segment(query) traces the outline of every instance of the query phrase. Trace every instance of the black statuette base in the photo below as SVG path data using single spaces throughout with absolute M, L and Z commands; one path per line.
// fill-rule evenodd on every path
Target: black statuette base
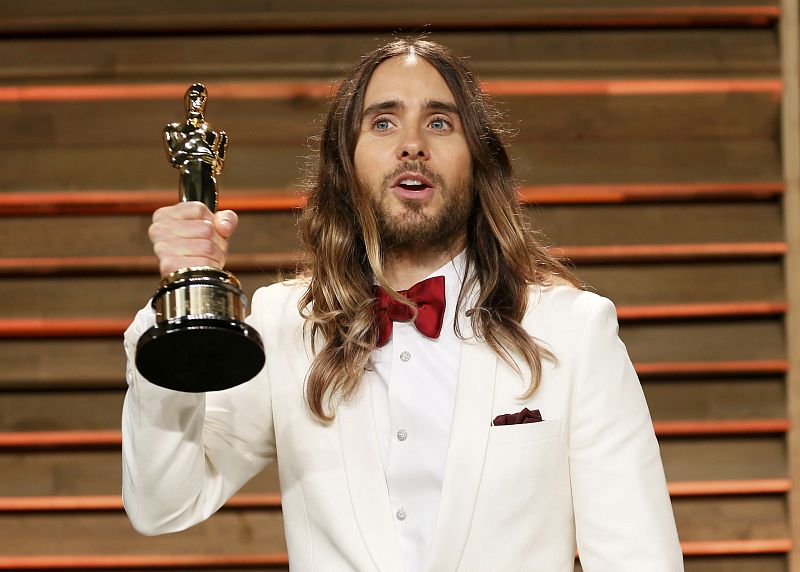
M 143 376 L 151 382 L 164 388 L 185 392 L 197 393 L 221 390 L 236 386 L 253 378 L 262 368 L 265 362 L 263 343 L 257 331 L 245 323 L 233 319 L 199 318 L 184 316 L 159 323 L 146 331 L 138 341 L 136 355 L 136 367 Z

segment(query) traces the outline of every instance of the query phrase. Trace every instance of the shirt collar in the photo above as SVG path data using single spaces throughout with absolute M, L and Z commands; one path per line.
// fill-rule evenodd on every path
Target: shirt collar
M 444 276 L 445 280 L 445 293 L 447 306 L 454 308 L 462 287 L 465 278 L 466 260 L 466 251 L 462 250 L 460 253 L 424 278 L 426 279 L 437 276 Z

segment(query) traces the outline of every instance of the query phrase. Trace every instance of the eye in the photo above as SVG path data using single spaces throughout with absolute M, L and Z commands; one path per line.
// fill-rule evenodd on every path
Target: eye
M 372 123 L 372 128 L 379 131 L 385 131 L 389 129 L 395 125 L 387 118 L 385 117 L 379 117 L 374 119 Z
M 452 127 L 451 123 L 448 119 L 441 117 L 434 117 L 430 122 L 430 127 L 435 130 L 446 130 Z

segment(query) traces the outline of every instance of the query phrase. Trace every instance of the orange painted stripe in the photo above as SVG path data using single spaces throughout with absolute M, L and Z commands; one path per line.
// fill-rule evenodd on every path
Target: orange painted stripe
M 131 318 L 0 318 L 0 338 L 75 338 L 120 336 L 130 323 Z M 782 302 L 740 302 L 719 304 L 669 304 L 646 306 L 621 306 L 617 308 L 618 319 L 622 322 L 648 320 L 703 319 L 725 317 L 753 317 L 782 315 L 786 310 L 786 304 Z
M 178 201 L 177 191 L 90 191 L 72 192 L 58 191 L 56 192 L 16 192 L 0 193 L 0 215 L 114 214 L 122 214 L 151 213 L 158 208 L 172 204 Z M 303 207 L 306 199 L 297 192 L 278 190 L 263 189 L 256 191 L 236 191 L 225 193 L 220 200 L 220 209 L 231 209 L 241 212 L 258 212 L 285 211 Z
M 699 261 L 704 260 L 747 259 L 758 260 L 776 258 L 786 254 L 788 245 L 782 242 L 767 242 L 763 243 L 720 243 L 641 245 L 569 246 L 547 248 L 553 255 L 579 263 L 649 262 Z M 154 255 L 137 256 L 45 257 L 0 258 L 0 276 L 30 276 L 112 274 L 140 274 L 157 272 L 157 261 Z M 278 253 L 242 253 L 229 255 L 226 268 L 235 272 L 287 269 L 296 265 L 301 257 L 299 252 L 282 252 Z
M 692 420 L 670 421 L 654 421 L 653 425 L 657 436 L 662 437 L 687 436 L 769 434 L 786 433 L 791 425 L 788 419 L 736 419 L 734 420 Z
M 623 95 L 668 94 L 733 93 L 782 93 L 782 80 L 775 78 L 736 78 L 734 79 L 597 79 L 575 80 L 491 80 L 483 82 L 483 89 L 489 94 L 499 96 L 530 95 Z
M 121 445 L 121 430 L 86 430 L 84 431 L 60 431 L 10 432 L 0 433 L 0 449 L 49 449 L 83 447 L 108 447 Z M 677 436 L 734 435 L 784 433 L 790 428 L 790 422 L 786 419 L 736 419 L 734 420 L 700 420 L 656 421 L 653 425 L 657 436 Z
M 600 184 L 523 186 L 519 190 L 520 201 L 526 204 L 551 205 L 637 203 L 642 202 L 713 200 L 769 200 L 781 196 L 785 185 L 780 181 L 767 182 L 727 183 Z M 122 214 L 151 213 L 158 208 L 178 201 L 177 191 L 57 191 L 53 192 L 0 192 L 0 216 L 78 214 Z M 305 205 L 305 198 L 300 190 L 257 189 L 224 192 L 220 200 L 220 208 L 246 212 L 284 211 L 301 208 Z
M 694 319 L 771 316 L 786 314 L 788 306 L 785 302 L 734 302 L 732 303 L 714 303 L 672 304 L 637 306 L 625 306 L 617 308 L 618 321 L 670 320 L 675 319 Z
M 497 96 L 619 95 L 713 93 L 781 93 L 783 85 L 781 78 L 657 79 L 620 79 L 489 80 L 482 82 L 482 87 L 487 93 Z M 19 85 L 11 86 L 0 86 L 0 102 L 48 102 L 134 100 L 181 100 L 187 88 L 187 83 L 116 83 L 110 84 Z M 214 99 L 240 99 L 255 100 L 313 98 L 317 99 L 331 97 L 337 88 L 337 83 L 332 79 L 328 81 L 280 81 L 210 82 L 206 84 Z
M 789 371 L 788 361 L 784 360 L 730 360 L 724 361 L 672 362 L 639 362 L 634 364 L 637 374 L 643 378 L 651 378 L 681 376 L 749 375 L 766 375 L 785 374 Z
M 728 199 L 745 200 L 766 200 L 775 198 L 784 192 L 784 184 L 780 181 L 729 183 L 645 183 L 623 184 L 586 184 L 582 185 L 570 184 L 529 186 L 521 187 L 519 192 L 522 203 L 547 204 L 600 204 L 638 202 L 706 200 L 724 200 Z
M 38 496 L 0 497 L 0 512 L 61 512 L 118 511 L 123 509 L 122 499 L 120 495 L 93 495 L 91 496 Z M 669 492 L 672 497 L 725 496 L 788 493 L 792 487 L 791 479 L 776 479 L 725 480 L 709 481 L 685 481 L 668 483 Z M 253 509 L 278 509 L 282 506 L 280 494 L 241 494 L 233 496 L 222 508 Z
M 742 555 L 753 554 L 779 554 L 791 552 L 793 545 L 792 539 L 787 538 L 777 539 L 720 540 L 702 541 L 688 541 L 680 542 L 684 556 Z
M 288 565 L 288 555 L 280 553 L 273 554 L 189 555 L 182 554 L 148 555 L 85 555 L 63 556 L 0 556 L 0 570 L 80 570 L 158 568 L 181 569 L 216 568 L 216 569 L 249 568 L 257 566 L 273 566 Z
M 0 319 L 0 338 L 75 338 L 98 337 L 110 337 L 121 336 L 131 321 L 130 317 L 125 319 L 109 318 L 51 318 L 46 319 L 34 318 L 12 318 L 8 319 Z
M 782 242 L 749 243 L 648 244 L 552 247 L 548 249 L 552 254 L 580 263 L 627 262 L 658 262 L 738 259 L 766 259 L 784 256 L 788 250 L 786 243 Z M 3 264 L 0 259 L 0 272 L 2 272 Z
M 187 569 L 196 568 L 247 568 L 257 566 L 273 566 L 288 565 L 288 556 L 284 554 L 220 555 L 199 555 L 165 554 L 163 555 L 101 555 L 49 556 L 0 556 L 0 570 L 81 570 L 147 568 Z M 755 554 L 779 554 L 788 553 L 794 544 L 790 538 L 770 539 L 694 541 L 680 542 L 684 556 L 738 555 Z
M 47 431 L 0 433 L 0 449 L 48 449 L 71 448 L 90 447 L 94 448 L 119 447 L 121 443 L 121 430 L 86 430 L 84 431 Z
M 0 497 L 0 512 L 57 512 L 80 511 L 114 511 L 123 509 L 122 499 L 120 495 L 94 495 L 92 496 L 48 496 L 26 497 Z M 223 506 L 227 508 L 254 509 L 276 509 L 281 507 L 280 494 L 241 494 L 233 497 Z
M 792 480 L 787 478 L 770 479 L 728 480 L 700 481 L 681 481 L 668 483 L 668 487 L 671 497 L 716 496 L 739 495 L 769 494 L 786 493 L 792 489 Z

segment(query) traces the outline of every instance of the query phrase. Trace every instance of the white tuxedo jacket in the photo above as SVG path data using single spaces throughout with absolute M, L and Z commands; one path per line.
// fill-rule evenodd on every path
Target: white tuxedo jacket
M 432 572 L 505 571 L 572 572 L 577 547 L 585 572 L 676 572 L 684 568 L 656 439 L 640 385 L 618 332 L 615 309 L 609 299 L 561 285 L 544 289 L 532 286 L 525 328 L 559 357 L 558 365 L 545 361 L 541 387 L 530 400 L 518 399 L 529 383 L 470 334 L 469 321 L 461 317 L 467 339 L 463 342 L 455 407 L 438 516 L 426 569 Z M 123 494 L 125 507 L 135 528 L 146 535 L 182 530 L 209 517 L 248 480 L 277 457 L 290 569 L 303 572 L 354 571 L 403 572 L 403 561 L 381 460 L 369 395 L 365 385 L 350 402 L 341 404 L 333 423 L 321 424 L 310 415 L 304 396 L 304 381 L 312 357 L 296 305 L 303 288 L 295 282 L 261 288 L 254 296 L 250 321 L 262 334 L 268 363 L 256 378 L 236 388 L 204 395 L 177 393 L 154 386 L 139 376 L 133 365 L 137 337 L 154 322 L 151 313 L 142 310 L 126 333 L 129 386 L 123 414 Z M 522 425 L 492 426 L 493 417 L 525 408 L 540 410 L 544 421 Z

